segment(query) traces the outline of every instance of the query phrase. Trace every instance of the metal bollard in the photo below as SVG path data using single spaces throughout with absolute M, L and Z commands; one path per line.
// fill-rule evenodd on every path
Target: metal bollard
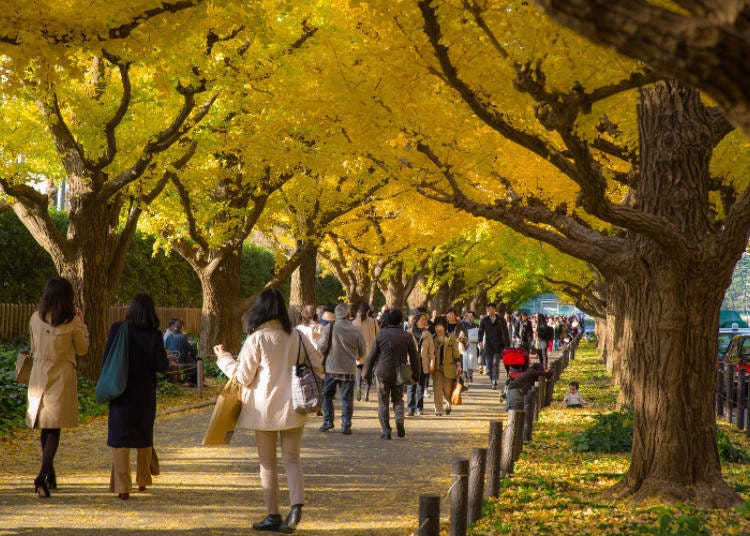
M 490 421 L 489 443 L 488 448 L 486 470 L 487 476 L 486 497 L 497 497 L 499 494 L 499 484 L 501 468 L 502 443 L 503 433 L 502 421 Z
M 487 452 L 487 448 L 473 448 L 469 469 L 467 520 L 468 524 L 472 524 L 478 520 L 481 516 L 481 510 L 483 501 L 483 497 Z
M 451 484 L 451 507 L 450 536 L 465 536 L 467 532 L 467 508 L 468 482 L 469 460 L 455 460 L 452 465 Z
M 199 398 L 203 398 L 204 369 L 203 359 L 199 357 L 196 359 L 197 365 L 197 393 Z
M 418 536 L 439 536 L 440 528 L 440 496 L 435 494 L 422 494 L 419 498 L 419 525 L 417 533 Z

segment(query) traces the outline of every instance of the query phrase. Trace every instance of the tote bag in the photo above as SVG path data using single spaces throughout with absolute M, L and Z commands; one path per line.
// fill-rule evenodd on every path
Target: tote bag
M 412 368 L 407 358 L 407 363 L 400 363 L 396 370 L 396 385 L 408 385 L 412 383 Z
M 242 408 L 242 387 L 233 376 L 227 383 L 218 397 L 202 442 L 203 446 L 218 445 L 226 445 L 230 443 L 234 433 Z
M 305 414 L 317 412 L 320 408 L 322 400 L 321 401 L 322 388 L 320 380 L 312 367 L 306 347 L 303 342 L 301 333 L 297 330 L 300 348 L 298 352 L 297 360 L 293 368 L 291 377 L 292 403 L 294 411 L 298 413 Z M 300 363 L 300 349 L 304 349 L 305 357 L 304 361 Z
M 128 326 L 127 322 L 122 322 L 111 346 L 105 357 L 101 372 L 96 386 L 95 395 L 96 401 L 101 404 L 109 401 L 119 396 L 126 390 L 129 370 L 129 361 Z

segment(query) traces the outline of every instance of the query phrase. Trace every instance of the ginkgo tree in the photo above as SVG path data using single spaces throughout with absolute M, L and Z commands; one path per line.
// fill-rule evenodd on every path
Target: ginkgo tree
M 160 35 L 167 41 L 175 36 L 174 27 L 178 26 L 186 48 L 203 49 L 205 30 L 191 26 L 198 18 L 186 14 L 204 6 L 197 2 L 143 2 L 119 8 L 110 2 L 56 2 L 43 13 L 34 2 L 7 2 L 0 17 L 5 34 L 0 39 L 3 75 L 2 124 L 3 142 L 0 185 L 10 204 L 37 241 L 50 254 L 60 274 L 72 282 L 91 334 L 90 352 L 80 368 L 85 376 L 97 378 L 108 325 L 108 309 L 122 272 L 125 256 L 144 207 L 154 200 L 166 183 L 168 170 L 180 168 L 189 159 L 195 147 L 183 138 L 206 115 L 215 97 L 201 76 L 205 66 L 189 63 L 190 53 L 152 55 L 153 50 L 169 48 L 155 36 Z M 67 182 L 70 201 L 70 223 L 65 237 L 50 220 L 47 196 L 33 187 L 33 183 L 46 178 Z M 217 17 L 211 23 L 221 24 Z
M 704 106 L 697 93 L 677 83 L 664 82 L 636 91 L 659 78 L 618 56 L 602 62 L 608 53 L 555 26 L 524 2 L 483 3 L 419 1 L 376 4 L 386 20 L 396 20 L 389 42 L 401 34 L 411 45 L 415 64 L 420 64 L 440 89 L 436 94 L 454 103 L 442 108 L 441 122 L 415 123 L 406 145 L 411 165 L 403 167 L 427 196 L 444 201 L 473 214 L 495 220 L 592 264 L 608 281 L 607 304 L 623 322 L 620 385 L 634 405 L 636 422 L 631 467 L 615 491 L 639 499 L 679 500 L 712 507 L 736 504 L 739 496 L 723 482 L 717 450 L 712 399 L 719 306 L 735 263 L 745 248 L 750 227 L 750 190 L 735 177 L 714 175 L 709 166 L 713 151 L 732 129 L 719 110 Z M 390 47 L 408 51 L 406 44 Z

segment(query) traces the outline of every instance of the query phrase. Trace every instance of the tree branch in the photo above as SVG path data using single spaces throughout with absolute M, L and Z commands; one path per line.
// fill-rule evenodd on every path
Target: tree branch
M 104 130 L 107 142 L 107 148 L 105 152 L 94 166 L 96 171 L 100 171 L 112 162 L 117 152 L 117 142 L 115 134 L 115 130 L 124 118 L 130 103 L 132 86 L 130 81 L 129 72 L 130 64 L 122 61 L 118 58 L 105 52 L 104 57 L 113 64 L 119 67 L 121 83 L 123 90 L 119 105 L 113 116 L 107 123 Z

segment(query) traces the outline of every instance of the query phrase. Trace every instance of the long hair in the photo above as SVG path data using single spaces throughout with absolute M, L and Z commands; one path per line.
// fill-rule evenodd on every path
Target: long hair
M 358 308 L 357 317 L 358 318 L 363 322 L 368 318 L 370 310 L 370 306 L 367 302 L 364 302 L 360 303 Z
M 156 329 L 159 329 L 159 320 L 155 310 L 155 306 L 152 298 L 147 294 L 143 293 L 139 293 L 132 299 L 126 315 L 126 321 L 133 326 Z
M 71 284 L 67 279 L 59 277 L 52 277 L 48 282 L 43 293 L 38 309 L 39 315 L 42 320 L 46 322 L 49 315 L 49 323 L 53 326 L 57 326 L 71 321 L 75 315 L 74 292 Z
M 277 320 L 281 323 L 282 327 L 287 333 L 291 333 L 291 323 L 286 305 L 283 296 L 280 291 L 274 288 L 269 288 L 262 291 L 252 306 L 243 316 L 244 330 L 249 334 L 253 333 L 259 326 L 266 322 L 273 320 Z

